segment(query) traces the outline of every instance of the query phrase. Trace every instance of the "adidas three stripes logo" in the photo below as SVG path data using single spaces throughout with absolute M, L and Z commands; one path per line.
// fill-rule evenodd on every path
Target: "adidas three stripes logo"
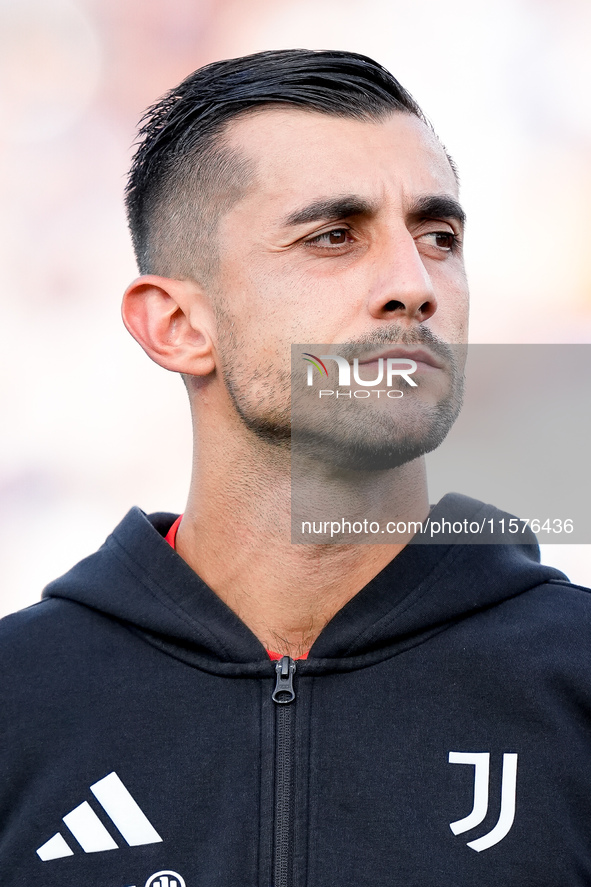
M 129 846 L 136 846 L 162 842 L 161 838 L 116 773 L 113 772 L 89 787 L 96 799 Z M 118 845 L 88 802 L 85 801 L 63 817 L 63 821 L 84 852 L 89 853 L 117 849 Z M 61 833 L 57 833 L 35 851 L 42 861 L 46 861 L 73 855 L 73 851 Z

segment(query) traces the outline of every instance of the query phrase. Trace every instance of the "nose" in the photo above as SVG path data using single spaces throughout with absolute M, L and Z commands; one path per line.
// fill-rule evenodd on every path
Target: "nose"
M 431 318 L 437 309 L 437 302 L 431 279 L 418 251 L 413 237 L 408 231 L 404 232 L 384 246 L 382 253 L 376 261 L 376 273 L 373 286 L 370 292 L 368 307 L 373 317 L 401 322 L 407 321 L 409 325 L 423 322 Z

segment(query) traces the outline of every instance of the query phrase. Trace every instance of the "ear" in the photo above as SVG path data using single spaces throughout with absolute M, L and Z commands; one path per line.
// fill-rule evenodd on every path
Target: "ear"
M 122 315 L 125 326 L 151 359 L 168 370 L 198 376 L 209 375 L 215 368 L 215 356 L 212 337 L 213 325 L 213 312 L 204 292 L 195 281 L 173 279 L 151 275 L 144 275 L 132 282 L 125 292 L 122 305 Z

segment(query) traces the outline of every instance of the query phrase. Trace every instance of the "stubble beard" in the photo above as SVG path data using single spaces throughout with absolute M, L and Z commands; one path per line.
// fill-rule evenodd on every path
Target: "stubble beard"
M 380 329 L 362 339 L 339 346 L 339 353 L 357 355 L 376 346 L 403 345 L 428 347 L 444 362 L 449 381 L 448 393 L 435 404 L 429 405 L 415 401 L 415 407 L 402 424 L 394 421 L 394 412 L 376 411 L 369 416 L 355 403 L 337 404 L 335 413 L 314 411 L 315 415 L 301 419 L 292 420 L 291 398 L 292 384 L 301 389 L 302 374 L 299 366 L 290 371 L 280 368 L 285 356 L 278 353 L 275 360 L 254 369 L 243 360 L 247 351 L 228 316 L 221 312 L 218 316 L 223 378 L 230 400 L 242 424 L 260 442 L 275 449 L 291 450 L 295 458 L 318 460 L 342 470 L 377 471 L 396 468 L 439 448 L 461 411 L 464 387 L 462 352 L 443 342 L 427 328 L 408 330 L 395 326 Z M 401 378 L 397 384 L 408 401 L 415 391 Z
M 280 370 L 281 355 L 277 354 L 276 361 L 254 367 L 245 360 L 248 350 L 245 342 L 236 330 L 235 323 L 219 303 L 215 307 L 218 330 L 218 348 L 222 361 L 221 373 L 230 400 L 238 417 L 244 426 L 258 441 L 276 448 L 280 447 L 289 449 L 291 444 L 291 415 L 290 400 L 291 380 L 289 371 Z

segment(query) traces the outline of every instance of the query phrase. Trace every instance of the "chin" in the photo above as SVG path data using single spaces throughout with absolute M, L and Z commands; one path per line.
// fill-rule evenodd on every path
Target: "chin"
M 329 436 L 306 432 L 297 432 L 292 435 L 292 464 L 297 471 L 298 461 L 302 460 L 302 466 L 312 460 L 346 471 L 373 472 L 385 471 L 397 468 L 414 460 L 436 449 L 443 441 L 451 425 L 441 428 L 437 427 L 419 436 L 410 435 L 394 440 L 390 437 L 387 441 L 367 440 L 353 440 L 349 437 L 345 439 L 335 436 Z
M 381 471 L 396 468 L 431 452 L 440 446 L 456 420 L 461 407 L 461 395 L 457 392 L 435 405 L 414 403 L 396 412 L 376 410 L 364 411 L 357 409 L 324 413 L 322 424 L 310 421 L 294 424 L 292 430 L 292 455 L 296 465 L 299 457 L 305 460 L 318 460 L 325 464 L 348 470 L 363 471 Z

